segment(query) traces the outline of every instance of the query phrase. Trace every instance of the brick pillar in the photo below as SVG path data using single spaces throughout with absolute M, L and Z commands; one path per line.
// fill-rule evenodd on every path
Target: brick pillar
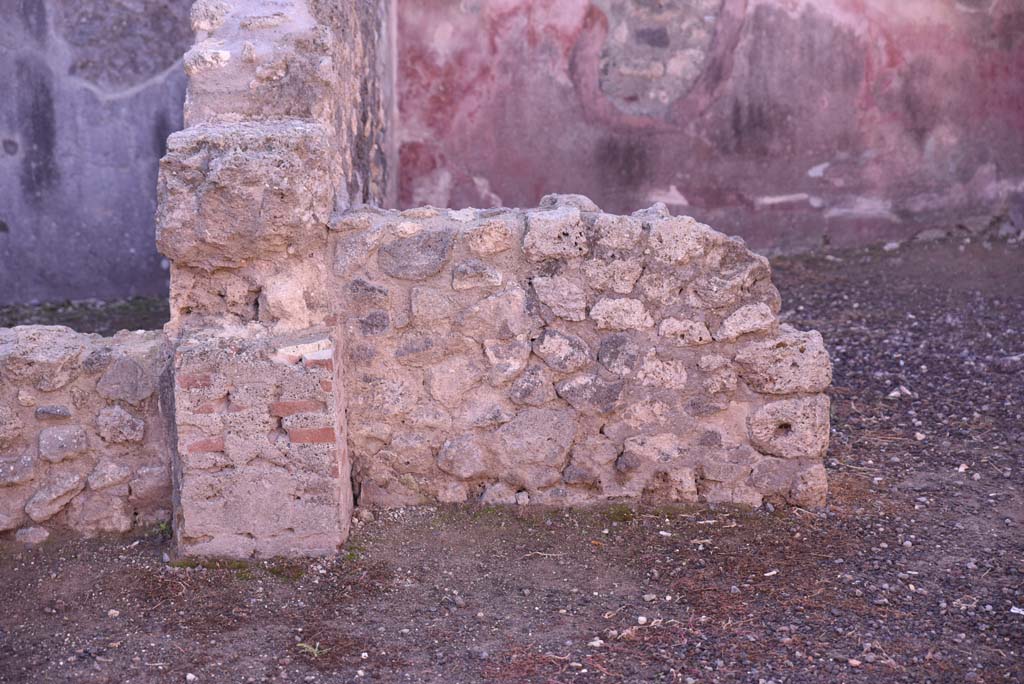
M 175 536 L 179 554 L 233 557 L 317 555 L 333 554 L 347 538 L 352 509 L 350 469 L 343 431 L 340 391 L 334 384 L 334 346 L 329 336 L 322 331 L 288 338 L 252 338 L 205 332 L 185 338 L 177 349 L 174 367 L 178 454 L 175 459 Z
M 180 553 L 239 557 L 333 553 L 346 537 L 353 505 L 339 385 L 334 384 L 332 341 L 327 328 L 328 225 L 333 214 L 356 201 L 376 200 L 383 183 L 381 166 L 374 156 L 383 127 L 372 47 L 379 38 L 380 11 L 375 3 L 340 3 L 317 0 L 198 0 L 191 11 L 197 42 L 183 60 L 189 83 L 185 113 L 186 129 L 171 136 L 160 167 L 156 240 L 171 269 L 171 320 L 166 329 L 175 342 L 175 533 Z

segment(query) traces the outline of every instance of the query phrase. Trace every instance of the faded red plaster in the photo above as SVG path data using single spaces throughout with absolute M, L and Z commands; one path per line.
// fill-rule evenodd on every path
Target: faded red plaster
M 978 212 L 994 212 L 1014 187 L 1024 188 L 1024 39 L 1014 38 L 1014 27 L 1024 26 L 1024 11 L 1011 9 L 1012 3 L 995 3 L 991 12 L 968 13 L 918 0 L 895 5 L 881 0 L 829 0 L 817 3 L 776 0 L 725 0 L 703 73 L 665 117 L 625 115 L 599 90 L 596 67 L 610 22 L 601 9 L 586 1 L 558 4 L 543 0 L 506 0 L 463 12 L 459 3 L 399 1 L 399 139 L 398 197 L 403 205 L 431 202 L 456 206 L 531 206 L 547 192 L 583 192 L 608 210 L 623 212 L 646 206 L 675 186 L 688 202 L 671 207 L 745 236 L 756 247 L 792 250 L 831 244 L 857 244 L 910 235 L 936 221 L 954 222 Z M 832 59 L 858 77 L 847 85 L 815 70 Z M 435 29 L 446 22 L 454 28 L 443 55 L 432 43 Z M 802 194 L 814 200 L 769 205 L 764 198 Z M 830 164 L 818 178 L 808 177 L 809 168 Z M 760 36 L 766 25 L 787 34 Z M 481 191 L 480 180 L 486 180 L 493 195 Z M 941 201 L 927 212 L 932 196 Z

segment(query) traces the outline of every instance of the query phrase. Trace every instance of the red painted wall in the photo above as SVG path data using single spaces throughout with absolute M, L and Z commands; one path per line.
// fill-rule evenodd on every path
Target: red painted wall
M 744 238 L 761 249 L 795 250 L 830 244 L 865 244 L 997 212 L 1024 192 L 1024 0 L 397 0 L 397 38 L 396 193 L 401 207 L 427 203 L 443 206 L 531 206 L 546 192 L 584 192 L 608 211 L 629 212 L 658 200 Z

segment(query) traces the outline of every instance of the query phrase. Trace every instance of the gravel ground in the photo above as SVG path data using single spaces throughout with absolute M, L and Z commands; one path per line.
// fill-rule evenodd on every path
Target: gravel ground
M 0 681 L 5 682 L 835 682 L 1024 682 L 1024 495 L 1024 253 L 1019 246 L 945 243 L 775 261 L 789 321 L 822 331 L 834 358 L 833 439 L 828 459 L 831 492 L 828 510 L 634 509 L 622 506 L 573 511 L 458 507 L 387 512 L 359 524 L 342 557 L 322 561 L 201 564 L 162 560 L 171 549 L 164 529 L 130 540 L 51 541 L 32 550 L 0 539 Z

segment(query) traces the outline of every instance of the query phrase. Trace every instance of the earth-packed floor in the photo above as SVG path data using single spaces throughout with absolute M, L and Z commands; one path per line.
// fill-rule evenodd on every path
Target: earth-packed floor
M 388 512 L 358 526 L 343 555 L 333 560 L 247 563 L 167 562 L 167 529 L 128 539 L 50 542 L 31 549 L 0 539 L 0 682 L 735 682 L 1024 682 L 1024 248 L 945 243 L 775 260 L 775 273 L 789 321 L 822 331 L 834 359 L 833 438 L 827 461 L 832 491 L 827 511 L 608 508 L 574 511 L 464 507 Z M 99 323 L 86 314 L 72 325 L 99 330 L 129 318 L 97 305 Z M 33 317 L 62 323 L 61 314 L 7 310 L 5 324 Z M 142 326 L 161 317 L 159 306 L 142 305 Z

